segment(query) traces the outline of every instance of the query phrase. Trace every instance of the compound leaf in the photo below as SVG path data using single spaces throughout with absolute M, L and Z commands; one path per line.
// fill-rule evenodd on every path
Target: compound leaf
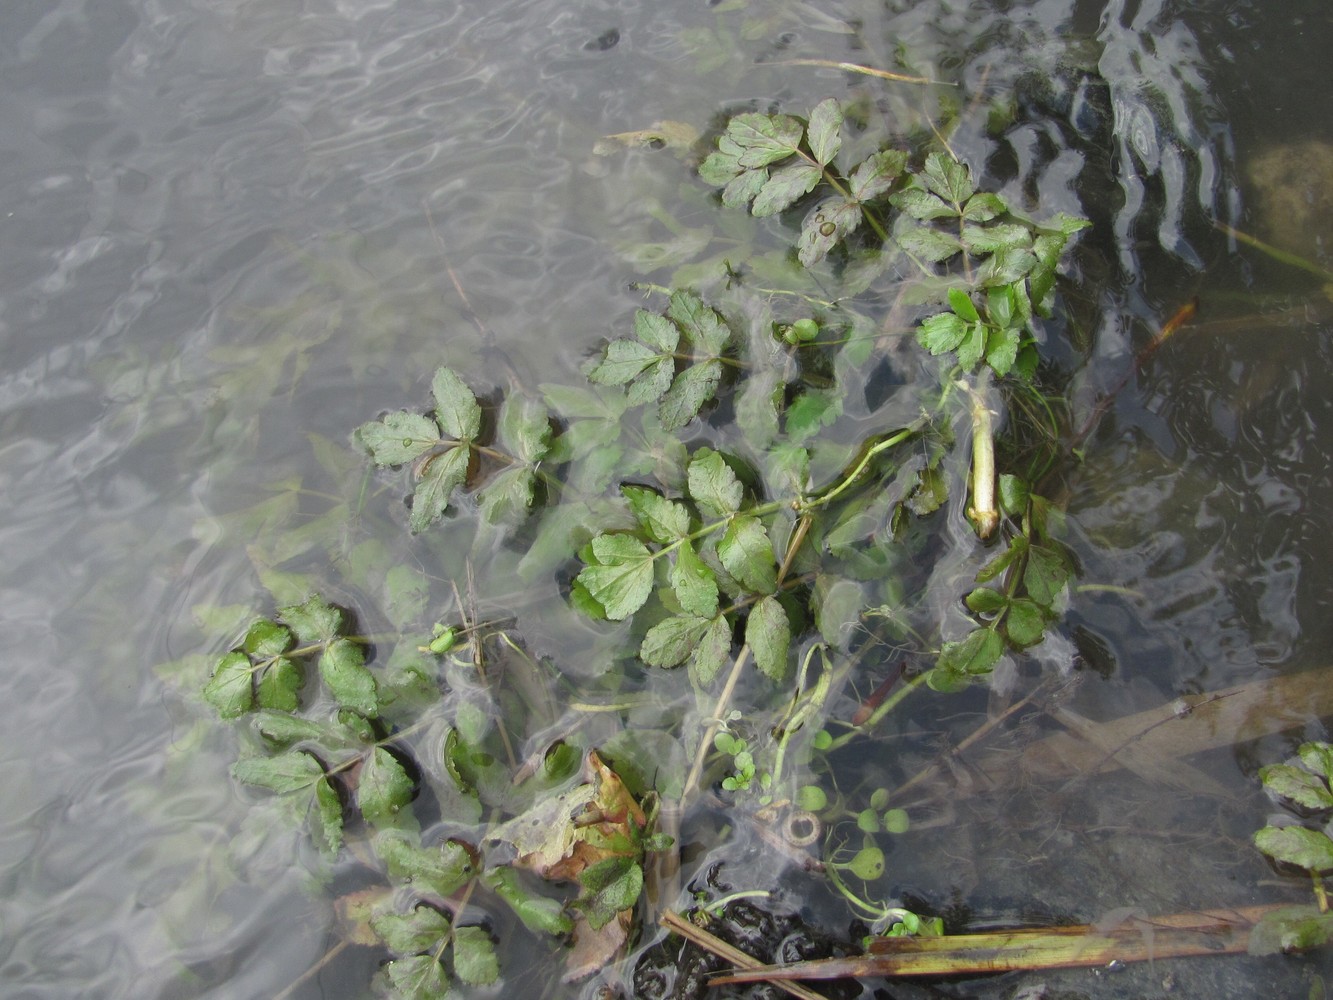
M 854 231 L 861 223 L 863 214 L 859 203 L 846 201 L 842 199 L 830 199 L 815 207 L 804 220 L 798 244 L 798 258 L 803 266 L 810 267 L 824 259 L 836 244 Z
M 286 657 L 278 657 L 271 661 L 261 676 L 258 684 L 257 701 L 261 708 L 293 713 L 299 706 L 298 693 L 304 681 L 304 673 L 300 664 Z
M 625 485 L 620 488 L 629 504 L 630 510 L 652 540 L 664 544 L 672 543 L 689 534 L 690 519 L 689 512 L 681 503 L 667 499 L 660 494 L 645 487 Z
M 389 950 L 402 955 L 410 955 L 423 952 L 433 952 L 450 930 L 449 920 L 440 912 L 428 906 L 421 905 L 406 913 L 383 912 L 372 915 L 369 921 L 371 928 Z
M 589 923 L 595 931 L 608 924 L 620 911 L 628 909 L 636 903 L 643 886 L 643 871 L 633 858 L 626 856 L 613 856 L 591 865 L 580 874 L 579 879 L 586 893 L 575 903 L 586 912 Z
M 873 154 L 856 167 L 848 179 L 851 193 L 855 200 L 863 203 L 881 195 L 892 188 L 907 166 L 907 152 L 898 150 L 884 150 Z
M 698 685 L 702 687 L 711 683 L 729 657 L 732 643 L 732 626 L 725 616 L 719 615 L 713 619 L 691 660 L 691 679 Z
M 1260 768 L 1259 776 L 1265 787 L 1275 794 L 1310 809 L 1333 809 L 1333 796 L 1325 779 L 1302 769 L 1283 764 L 1277 764 Z
M 682 427 L 697 415 L 700 409 L 714 394 L 720 382 L 722 370 L 721 361 L 711 359 L 691 366 L 676 376 L 670 387 L 662 397 L 659 406 L 659 417 L 664 429 L 670 431 Z
M 317 595 L 312 595 L 303 604 L 286 607 L 279 610 L 278 617 L 291 627 L 301 645 L 311 645 L 328 642 L 337 637 L 342 627 L 343 617 L 341 610 L 325 602 Z
M 423 954 L 393 960 L 386 964 L 385 971 L 397 994 L 404 1000 L 443 1000 L 449 992 L 450 984 L 447 974 L 433 954 Z
M 677 600 L 685 614 L 698 615 L 711 618 L 716 613 L 718 606 L 718 585 L 713 571 L 698 556 L 689 542 L 685 540 L 676 550 L 676 557 L 670 573 L 670 583 Z
M 376 834 L 373 843 L 375 852 L 384 862 L 391 876 L 412 883 L 419 890 L 446 899 L 476 875 L 471 853 L 461 843 L 452 840 L 446 841 L 438 848 L 425 848 L 412 843 L 407 834 L 391 829 Z
M 757 217 L 767 217 L 783 211 L 812 190 L 824 176 L 818 166 L 803 161 L 785 166 L 773 173 L 763 183 L 753 202 L 752 214 Z
M 691 615 L 670 617 L 656 624 L 646 633 L 640 648 L 639 657 L 648 665 L 663 668 L 675 667 L 685 662 L 692 655 L 711 625 L 711 618 Z
M 802 123 L 796 118 L 786 115 L 766 115 L 754 113 L 736 115 L 728 124 L 727 136 L 742 150 L 736 160 L 740 167 L 748 169 L 763 167 L 783 159 L 797 152 L 804 129 Z
M 1259 850 L 1278 861 L 1316 872 L 1333 870 L 1333 841 L 1323 832 L 1297 826 L 1279 827 L 1268 826 L 1254 834 L 1254 841 Z
M 591 560 L 579 574 L 576 580 L 604 610 L 607 618 L 618 621 L 630 616 L 644 604 L 652 590 L 654 571 L 653 555 L 642 542 L 630 535 L 620 534 L 600 534 L 593 539 L 588 549 Z

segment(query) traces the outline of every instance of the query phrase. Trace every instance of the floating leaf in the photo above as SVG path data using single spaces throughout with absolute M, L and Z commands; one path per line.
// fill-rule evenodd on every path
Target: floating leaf
M 451 368 L 439 367 L 432 378 L 432 392 L 436 403 L 435 412 L 444 434 L 456 440 L 471 441 L 479 435 L 481 426 L 481 410 L 473 393 Z
M 331 694 L 340 705 L 371 717 L 378 715 L 377 687 L 374 677 L 364 665 L 364 653 L 360 646 L 345 639 L 339 639 L 329 644 L 321 656 L 319 662 L 320 673 Z
M 856 167 L 848 179 L 851 193 L 855 201 L 863 203 L 881 195 L 891 189 L 907 166 L 907 152 L 898 150 L 883 150 L 870 156 Z
M 460 445 L 435 456 L 427 463 L 412 496 L 409 522 L 412 533 L 420 533 L 441 517 L 455 488 L 466 480 L 471 455 L 468 446 Z
M 514 457 L 525 463 L 532 464 L 540 461 L 549 453 L 552 430 L 548 413 L 540 402 L 528 396 L 514 392 L 506 397 L 500 408 L 497 425 L 499 443 Z
M 613 856 L 590 866 L 578 878 L 586 891 L 575 904 L 586 912 L 589 924 L 595 930 L 603 927 L 616 917 L 619 912 L 631 908 L 637 901 L 643 887 L 643 870 L 633 858 L 624 856 Z
M 1278 827 L 1268 826 L 1254 834 L 1254 842 L 1261 851 L 1278 861 L 1316 872 L 1333 871 L 1333 841 L 1323 832 L 1296 826 Z
M 406 913 L 383 912 L 372 915 L 370 919 L 371 928 L 388 949 L 402 955 L 436 951 L 441 941 L 450 933 L 450 923 L 445 915 L 429 906 L 421 905 Z
M 289 649 L 294 641 L 294 637 L 288 628 L 266 619 L 259 619 L 250 626 L 242 643 L 243 650 L 252 657 L 259 660 L 275 657 Z
M 299 751 L 291 751 L 271 757 L 257 757 L 240 760 L 232 768 L 233 775 L 242 782 L 259 786 L 281 794 L 287 794 L 311 787 L 325 775 L 324 768 L 317 759 L 310 754 Z
M 564 911 L 564 905 L 558 900 L 530 892 L 521 884 L 519 871 L 507 865 L 490 869 L 484 876 L 485 882 L 512 910 L 529 930 L 556 935 L 569 933 L 573 928 L 573 921 Z
M 718 606 L 718 585 L 713 571 L 698 556 L 688 541 L 683 541 L 676 549 L 676 557 L 670 573 L 670 581 L 673 592 L 683 611 L 689 615 L 699 615 L 710 618 L 716 613 Z
M 836 100 L 829 98 L 819 103 L 813 110 L 809 118 L 806 133 L 809 146 L 820 166 L 827 166 L 837 154 L 841 146 L 840 130 L 843 122 L 843 114 L 841 108 Z
M 455 973 L 462 982 L 473 985 L 488 985 L 496 982 L 499 977 L 498 961 L 491 937 L 483 927 L 467 926 L 454 929 L 453 952 Z
M 921 176 L 927 187 L 943 199 L 953 204 L 961 211 L 962 205 L 972 197 L 974 190 L 967 167 L 941 152 L 928 154 Z
M 776 563 L 772 544 L 762 523 L 754 516 L 740 515 L 730 520 L 717 548 L 719 559 L 728 572 L 748 590 L 756 593 L 769 594 L 776 588 Z
M 694 453 L 687 470 L 687 488 L 690 496 L 705 515 L 718 518 L 725 518 L 738 511 L 743 497 L 743 488 L 734 472 L 719 453 L 704 446 Z
M 414 784 L 395 755 L 383 747 L 376 747 L 367 759 L 361 771 L 357 790 L 357 803 L 366 822 L 375 827 L 393 826 L 397 823 L 400 810 L 410 802 L 414 791 Z
M 824 202 L 812 210 L 803 222 L 801 235 L 798 244 L 798 258 L 804 267 L 811 267 L 825 258 L 835 245 L 855 230 L 861 223 L 863 216 L 860 204 L 839 199 L 832 199 Z
M 536 478 L 531 466 L 514 466 L 498 474 L 482 489 L 476 493 L 475 499 L 486 521 L 493 524 L 517 520 L 526 515 L 532 503 Z
M 356 441 L 370 453 L 372 460 L 381 467 L 391 467 L 410 463 L 436 446 L 440 440 L 440 429 L 432 419 L 423 415 L 399 411 L 387 414 L 382 420 L 364 424 L 353 433 Z
M 343 805 L 337 790 L 326 775 L 315 783 L 315 800 L 311 818 L 315 842 L 323 854 L 328 858 L 337 854 L 341 846 L 343 833 Z
M 643 606 L 652 590 L 654 571 L 653 556 L 642 542 L 632 536 L 623 534 L 600 534 L 593 539 L 587 550 L 589 556 L 588 565 L 578 574 L 577 581 L 604 610 L 607 618 L 614 621 L 623 620 Z
M 895 240 L 904 251 L 922 261 L 929 263 L 939 263 L 947 260 L 960 252 L 962 246 L 957 237 L 937 229 L 921 226 L 900 226 L 894 235 Z
M 1001 197 L 995 194 L 983 192 L 972 195 L 964 206 L 961 214 L 963 219 L 973 222 L 985 222 L 1005 213 L 1009 208 Z
M 790 624 L 785 610 L 775 597 L 770 596 L 762 599 L 750 611 L 746 625 L 746 642 L 750 646 L 756 665 L 761 672 L 775 682 L 783 680 L 787 671 L 787 657 L 791 635 Z
M 379 832 L 373 840 L 374 852 L 384 862 L 391 876 L 410 882 L 420 891 L 446 899 L 476 875 L 471 853 L 461 844 L 452 840 L 444 842 L 439 848 L 426 848 L 413 843 L 409 834 L 391 829 Z
M 1325 779 L 1302 769 L 1283 764 L 1268 765 L 1260 769 L 1259 776 L 1265 787 L 1274 794 L 1310 809 L 1333 809 L 1333 795 Z
M 204 697 L 218 712 L 221 718 L 226 719 L 238 717 L 251 709 L 254 703 L 253 668 L 249 657 L 241 652 L 232 652 L 221 658 L 203 692 Z
M 662 360 L 661 353 L 637 341 L 622 338 L 611 341 L 607 345 L 601 362 L 588 371 L 588 378 L 595 383 L 609 385 L 623 385 L 637 378 L 651 366 L 656 365 Z
M 287 657 L 278 657 L 271 662 L 260 678 L 258 686 L 257 701 L 260 708 L 289 712 L 293 712 L 299 707 L 298 694 L 304 679 L 304 674 L 300 665 Z
M 396 959 L 386 964 L 385 971 L 397 993 L 404 1000 L 443 1000 L 449 992 L 450 982 L 445 970 L 432 953 Z
M 676 377 L 667 391 L 662 397 L 659 406 L 659 416 L 664 430 L 672 431 L 682 427 L 697 415 L 703 404 L 712 398 L 720 382 L 722 371 L 721 362 L 711 359 L 688 367 Z
M 718 615 L 713 620 L 695 652 L 690 664 L 691 676 L 692 681 L 703 688 L 709 685 L 729 658 L 732 642 L 732 626 L 724 616 Z
M 799 162 L 781 168 L 766 179 L 755 196 L 751 213 L 757 217 L 768 217 L 784 210 L 813 189 L 823 177 L 822 171 L 814 164 Z
M 717 357 L 722 355 L 731 339 L 732 331 L 718 312 L 709 306 L 695 294 L 687 290 L 677 290 L 671 294 L 667 315 L 677 323 L 684 334 L 697 349 L 710 356 Z
M 891 204 L 906 216 L 924 222 L 944 218 L 952 218 L 957 216 L 957 211 L 938 196 L 924 189 L 915 177 L 890 198 Z
M 682 664 L 692 655 L 711 625 L 711 618 L 688 615 L 668 618 L 651 627 L 645 635 L 639 651 L 640 658 L 650 666 L 669 668 Z
M 339 609 L 328 604 L 316 595 L 312 595 L 303 604 L 282 608 L 277 615 L 289 625 L 303 645 L 311 645 L 327 642 L 337 637 L 342 627 L 343 617 Z
M 740 166 L 749 169 L 767 166 L 797 152 L 804 128 L 799 120 L 787 115 L 768 115 L 749 113 L 735 116 L 728 124 L 727 137 L 734 141 L 742 150 L 738 158 Z

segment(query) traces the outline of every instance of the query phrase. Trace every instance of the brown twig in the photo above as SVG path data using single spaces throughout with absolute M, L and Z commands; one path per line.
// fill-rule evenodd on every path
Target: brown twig
M 761 968 L 765 964 L 678 915 L 675 911 L 667 910 L 661 916 L 660 923 L 670 931 L 738 968 L 747 969 Z M 778 982 L 774 984 L 793 996 L 806 1000 L 826 1000 L 825 996 L 801 985 Z

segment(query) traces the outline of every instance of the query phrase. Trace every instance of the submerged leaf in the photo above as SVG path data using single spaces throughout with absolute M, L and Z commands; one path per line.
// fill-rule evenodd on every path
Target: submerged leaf
M 706 516 L 725 518 L 738 511 L 743 497 L 743 487 L 733 471 L 720 454 L 710 448 L 704 447 L 694 453 L 687 470 L 688 490 L 690 496 Z
M 487 884 L 512 910 L 529 930 L 556 935 L 569 933 L 573 928 L 573 921 L 564 911 L 564 905 L 558 900 L 531 892 L 522 885 L 518 871 L 509 865 L 490 869 L 483 877 Z
M 787 670 L 787 657 L 791 635 L 790 624 L 785 610 L 775 597 L 769 596 L 761 600 L 751 609 L 746 625 L 746 642 L 750 646 L 756 665 L 760 671 L 771 680 L 779 682 L 785 677 Z
M 772 545 L 764 526 L 757 518 L 747 515 L 738 515 L 729 522 L 717 548 L 719 558 L 726 570 L 747 590 L 762 594 L 771 594 L 776 587 L 776 562 Z
M 435 411 L 445 435 L 459 441 L 471 441 L 479 435 L 481 426 L 481 410 L 473 393 L 452 369 L 440 366 L 435 373 L 432 382 L 432 390 L 436 404 Z
M 364 665 L 364 654 L 361 647 L 346 639 L 339 639 L 329 644 L 320 658 L 319 665 L 321 675 L 330 692 L 339 704 L 373 718 L 378 714 L 378 702 L 377 687 L 374 677 Z
M 293 712 L 299 707 L 298 694 L 304 680 L 304 675 L 301 665 L 286 657 L 277 657 L 269 665 L 260 678 L 257 695 L 258 704 L 261 708 L 289 712 Z
M 688 339 L 699 351 L 712 357 L 718 357 L 722 355 L 731 339 L 732 331 L 720 314 L 689 290 L 677 290 L 672 293 L 667 314 L 677 324 Z
M 1260 769 L 1259 776 L 1266 789 L 1277 795 L 1309 809 L 1333 809 L 1333 795 L 1326 780 L 1303 769 L 1284 764 L 1268 765 Z
M 424 954 L 392 960 L 386 964 L 385 971 L 398 994 L 404 1000 L 443 1000 L 450 991 L 450 982 L 445 970 L 433 954 Z
M 810 148 L 820 166 L 827 166 L 837 154 L 841 146 L 840 130 L 843 123 L 843 114 L 840 106 L 835 99 L 829 98 L 819 103 L 812 111 L 807 126 L 807 140 Z
M 317 846 L 326 857 L 332 857 L 337 854 L 341 846 L 343 833 L 343 805 L 337 790 L 326 775 L 315 783 L 315 800 L 311 816 L 314 838 Z
M 677 376 L 661 399 L 659 406 L 659 416 L 664 430 L 670 431 L 678 429 L 695 417 L 704 403 L 713 397 L 720 382 L 722 370 L 720 361 L 712 359 L 688 367 Z
M 650 666 L 669 668 L 682 664 L 691 656 L 712 623 L 709 617 L 687 615 L 668 618 L 654 625 L 645 635 L 639 651 L 640 659 Z
M 702 561 L 688 541 L 682 541 L 676 551 L 676 557 L 670 573 L 670 581 L 673 592 L 683 611 L 690 615 L 699 615 L 712 618 L 718 607 L 718 586 L 713 570 Z
M 453 948 L 455 973 L 462 982 L 472 985 L 490 985 L 499 978 L 499 966 L 492 939 L 483 927 L 467 926 L 454 929 Z
M 340 610 L 324 601 L 317 595 L 312 595 L 303 604 L 282 608 L 278 613 L 279 618 L 291 627 L 302 645 L 311 645 L 328 642 L 337 637 L 342 627 L 343 616 Z
M 217 710 L 220 717 L 226 719 L 238 717 L 253 708 L 254 700 L 253 667 L 248 656 L 241 652 L 232 652 L 221 658 L 203 692 L 204 698 Z
M 860 204 L 839 199 L 831 199 L 822 203 L 811 211 L 804 220 L 798 245 L 798 257 L 802 265 L 810 268 L 826 257 L 836 244 L 855 230 L 861 223 L 863 216 Z
M 367 759 L 361 771 L 357 792 L 357 803 L 366 822 L 375 827 L 394 826 L 397 822 L 400 810 L 410 802 L 414 791 L 414 784 L 395 755 L 383 747 L 376 747 Z
M 588 549 L 591 559 L 577 577 L 577 581 L 605 611 L 607 618 L 616 621 L 629 617 L 644 604 L 652 590 L 654 570 L 653 555 L 642 542 L 630 535 L 618 534 L 600 534 L 593 539 Z
M 848 179 L 851 193 L 855 200 L 863 203 L 879 196 L 890 190 L 907 166 L 907 152 L 898 150 L 883 150 L 870 156 L 856 167 Z
M 575 903 L 586 912 L 589 925 L 596 931 L 612 921 L 620 911 L 627 910 L 635 904 L 643 888 L 643 870 L 633 858 L 626 856 L 612 856 L 589 867 L 579 876 L 586 893 Z
M 690 517 L 685 506 L 675 501 L 669 500 L 653 490 L 641 486 L 625 485 L 620 488 L 629 505 L 631 511 L 652 540 L 662 544 L 674 543 L 689 533 Z
M 779 161 L 797 152 L 804 129 L 802 123 L 796 118 L 786 115 L 766 115 L 754 113 L 736 115 L 728 124 L 727 136 L 742 149 L 737 161 L 743 168 L 758 168 Z
M 384 419 L 361 425 L 354 433 L 355 440 L 370 453 L 372 460 L 381 467 L 391 467 L 410 463 L 436 446 L 440 439 L 440 429 L 432 419 L 420 414 L 397 411 L 385 415 Z
M 389 950 L 404 955 L 436 951 L 441 941 L 450 933 L 450 924 L 445 915 L 429 906 L 421 905 L 406 913 L 383 912 L 375 914 L 370 918 L 370 927 Z
M 438 848 L 419 847 L 408 834 L 393 829 L 379 832 L 373 840 L 374 852 L 385 864 L 390 875 L 413 884 L 419 891 L 446 899 L 465 884 L 476 874 L 471 853 L 461 844 L 452 840 L 446 841 Z
M 420 533 L 441 517 L 455 488 L 462 484 L 466 479 L 471 456 L 469 448 L 461 444 L 433 457 L 425 467 L 412 496 L 409 522 L 412 533 Z
M 1278 861 L 1316 872 L 1333 871 L 1333 841 L 1324 832 L 1293 826 L 1279 828 L 1268 826 L 1254 834 L 1254 841 L 1259 850 Z
M 259 786 L 281 794 L 291 793 L 314 786 L 325 774 L 324 768 L 317 759 L 310 754 L 300 751 L 291 751 L 271 757 L 257 757 L 240 760 L 232 768 L 233 775 L 242 782 Z
M 751 211 L 757 217 L 771 216 L 788 208 L 800 198 L 814 189 L 824 176 L 818 166 L 803 161 L 783 167 L 770 175 L 762 185 L 754 199 Z

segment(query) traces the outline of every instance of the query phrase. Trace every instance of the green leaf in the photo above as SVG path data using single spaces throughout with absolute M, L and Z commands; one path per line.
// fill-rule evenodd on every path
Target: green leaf
M 631 406 L 640 406 L 660 399 L 670 388 L 676 368 L 675 358 L 669 357 L 661 357 L 651 365 L 627 387 L 626 402 Z
M 635 313 L 635 333 L 638 338 L 661 355 L 671 355 L 675 353 L 679 343 L 680 331 L 676 324 L 663 315 L 651 313 L 641 309 Z
M 1321 914 L 1315 906 L 1292 906 L 1266 912 L 1251 932 L 1247 949 L 1250 955 L 1261 955 L 1307 951 L 1321 946 L 1333 939 L 1333 913 Z M 1323 996 L 1322 985 L 1318 990 L 1312 989 L 1310 994 L 1311 1000 L 1317 1000 Z
M 251 709 L 254 703 L 253 669 L 249 657 L 241 652 L 231 652 L 222 657 L 217 664 L 210 680 L 203 690 L 204 698 L 217 710 L 221 718 L 226 719 L 238 717 Z
M 890 198 L 891 203 L 905 215 L 919 221 L 932 221 L 936 219 L 956 217 L 957 211 L 937 196 L 923 189 L 915 179 Z
M 1007 375 L 1015 365 L 1020 343 L 1020 332 L 1016 329 L 998 329 L 990 327 L 986 342 L 986 362 L 998 376 Z
M 730 521 L 717 547 L 719 559 L 728 572 L 748 591 L 763 594 L 772 593 L 776 587 L 776 567 L 773 547 L 764 526 L 757 518 L 747 515 L 737 515 Z
M 354 433 L 355 440 L 370 453 L 373 462 L 383 468 L 410 463 L 436 446 L 440 439 L 440 430 L 435 421 L 423 415 L 398 411 L 387 414 L 382 420 L 363 424 Z
M 578 877 L 586 893 L 576 902 L 587 914 L 589 924 L 595 930 L 605 927 L 620 912 L 634 906 L 643 888 L 643 871 L 633 858 L 622 856 L 614 856 L 589 866 Z
M 845 392 L 837 389 L 815 389 L 811 388 L 801 393 L 789 406 L 785 415 L 785 431 L 791 442 L 799 445 L 804 443 L 824 428 L 832 425 L 842 415 Z
M 1299 757 L 1306 767 L 1332 781 L 1333 781 L 1333 747 L 1324 742 L 1307 742 L 1299 747 L 1297 752 Z
M 687 491 L 704 515 L 719 518 L 725 518 L 738 511 L 743 497 L 743 487 L 733 471 L 719 453 L 704 446 L 694 453 L 687 470 Z
M 973 222 L 985 222 L 1005 213 L 1009 208 L 1001 197 L 992 193 L 977 193 L 971 197 L 963 208 L 962 216 L 965 220 Z
M 799 162 L 785 166 L 773 173 L 763 184 L 755 197 L 751 211 L 757 217 L 771 216 L 786 209 L 817 186 L 823 175 L 818 166 L 805 162 Z
M 1259 778 L 1267 789 L 1277 795 L 1310 809 L 1333 809 L 1333 795 L 1325 779 L 1302 769 L 1283 764 L 1277 764 L 1260 768 Z
M 954 287 L 948 290 L 948 300 L 950 307 L 955 314 L 963 320 L 969 323 L 974 323 L 980 321 L 980 315 L 969 294 L 960 288 Z
M 536 478 L 531 466 L 514 466 L 501 472 L 474 496 L 486 522 L 493 524 L 516 521 L 526 515 L 532 503 Z
M 732 625 L 724 615 L 718 615 L 713 620 L 695 652 L 690 664 L 691 678 L 700 688 L 709 685 L 729 658 L 732 642 Z
M 1001 506 L 1004 511 L 1012 516 L 1021 516 L 1025 510 L 1029 501 L 1030 489 L 1027 483 L 1019 477 L 1005 472 L 998 477 L 998 494 Z
M 967 334 L 970 326 L 959 316 L 952 312 L 937 314 L 926 319 L 919 325 L 917 332 L 918 341 L 933 355 L 937 356 L 957 349 Z
M 632 381 L 651 366 L 658 363 L 663 352 L 654 350 L 637 341 L 626 339 L 615 339 L 606 345 L 602 361 L 587 372 L 587 376 L 593 383 L 609 385 L 623 385 Z
M 721 197 L 723 205 L 730 208 L 743 208 L 759 193 L 770 174 L 766 168 L 755 170 L 747 170 L 739 174 L 728 183 L 723 190 Z
M 840 130 L 843 123 L 843 113 L 837 101 L 831 97 L 817 104 L 810 115 L 806 131 L 808 146 L 821 167 L 829 164 L 837 154 L 841 146 Z
M 720 187 L 728 184 L 744 170 L 739 163 L 739 148 L 733 143 L 731 148 L 725 150 L 720 148 L 710 153 L 700 165 L 698 172 L 701 180 L 711 185 Z
M 676 667 L 689 659 L 711 625 L 711 618 L 698 616 L 676 616 L 662 620 L 647 631 L 640 648 L 639 656 L 642 661 L 650 666 L 665 668 Z
M 1032 232 L 1025 226 L 1015 223 L 1001 223 L 988 226 L 966 225 L 962 231 L 961 238 L 963 243 L 972 254 L 982 255 L 1004 250 L 1028 250 L 1032 243 Z
M 933 228 L 919 226 L 915 227 L 900 227 L 894 234 L 895 240 L 904 251 L 928 263 L 940 263 L 956 255 L 962 248 L 957 237 Z
M 415 785 L 399 761 L 389 750 L 376 746 L 363 765 L 357 790 L 357 803 L 366 822 L 375 827 L 393 826 L 397 824 L 400 810 L 411 801 Z
M 1046 624 L 1046 615 L 1042 608 L 1029 599 L 1021 598 L 1011 602 L 1005 618 L 1004 625 L 1007 637 L 1011 644 L 1019 648 L 1025 648 L 1039 643 L 1044 635 Z
M 1027 553 L 1029 546 L 1026 536 L 1016 535 L 1005 550 L 979 570 L 975 579 L 980 583 L 984 583 L 996 578 L 1017 560 Z
M 983 356 L 987 342 L 988 328 L 982 323 L 978 322 L 970 325 L 962 342 L 957 349 L 958 364 L 966 371 L 972 370 Z
M 881 195 L 891 189 L 907 165 L 907 152 L 898 150 L 884 150 L 873 154 L 856 167 L 848 179 L 850 191 L 855 201 L 863 203 Z
M 671 587 L 683 611 L 689 615 L 699 615 L 710 618 L 716 614 L 718 606 L 718 585 L 713 571 L 700 559 L 689 542 L 685 541 L 678 546 L 670 575 Z
M 443 1000 L 449 992 L 450 982 L 444 969 L 431 953 L 392 960 L 385 965 L 385 972 L 401 1000 Z
M 325 775 L 324 768 L 316 758 L 306 752 L 290 751 L 271 757 L 257 757 L 241 759 L 232 766 L 232 774 L 239 781 L 265 788 L 280 794 L 287 794 L 311 787 Z
M 289 649 L 294 641 L 294 637 L 288 628 L 266 619 L 259 619 L 250 626 L 242 643 L 243 650 L 256 660 L 268 659 L 279 655 Z
M 532 893 L 523 886 L 516 870 L 507 866 L 492 869 L 484 874 L 484 880 L 491 888 L 511 909 L 523 924 L 531 931 L 559 935 L 568 933 L 573 930 L 573 921 L 564 911 L 564 905 L 558 900 Z
M 372 915 L 369 922 L 372 929 L 390 951 L 403 955 L 436 951 L 442 940 L 450 932 L 450 922 L 444 914 L 428 906 L 421 905 L 406 913 L 383 912 Z
M 993 614 L 1005 608 L 1010 600 L 1002 593 L 991 588 L 977 588 L 970 592 L 964 600 L 969 609 L 979 614 Z
M 763 167 L 787 157 L 797 152 L 804 128 L 799 119 L 786 115 L 768 115 L 749 113 L 734 116 L 728 124 L 727 136 L 743 149 L 738 159 L 739 166 L 746 168 Z
M 411 883 L 420 891 L 445 899 L 464 885 L 476 874 L 469 851 L 461 844 L 452 840 L 444 842 L 439 848 L 425 848 L 413 843 L 409 835 L 401 831 L 390 829 L 379 832 L 373 840 L 374 852 L 384 862 L 391 876 Z
M 504 399 L 499 412 L 497 424 L 498 438 L 502 447 L 519 460 L 530 465 L 540 461 L 549 453 L 552 431 L 550 420 L 546 409 L 539 401 L 520 393 L 511 393 Z
M 579 574 L 577 580 L 594 600 L 604 609 L 607 618 L 617 621 L 625 619 L 639 609 L 646 601 L 652 590 L 654 573 L 653 555 L 642 542 L 630 535 L 618 534 L 602 534 L 595 537 L 587 548 L 592 560 Z
M 632 485 L 623 485 L 620 490 L 628 502 L 631 511 L 652 540 L 665 545 L 678 540 L 689 534 L 690 519 L 688 510 L 681 504 L 667 499 L 651 489 Z
M 853 232 L 862 223 L 863 213 L 859 203 L 846 201 L 842 199 L 830 199 L 815 207 L 806 217 L 802 225 L 802 232 L 797 245 L 798 258 L 803 266 L 811 267 L 825 258 L 835 245 Z
M 1028 595 L 1039 604 L 1049 608 L 1063 589 L 1071 574 L 1071 569 L 1064 555 L 1055 549 L 1037 545 L 1030 545 L 1028 561 L 1023 578 L 1023 583 Z
M 1324 832 L 1293 826 L 1279 828 L 1268 826 L 1254 834 L 1254 842 L 1261 851 L 1278 861 L 1316 872 L 1333 871 L 1333 842 Z
M 768 596 L 759 601 L 751 610 L 747 619 L 745 636 L 759 671 L 777 683 L 783 680 L 787 672 L 787 657 L 791 636 L 790 626 L 786 612 L 776 597 Z
M 341 847 L 343 832 L 343 808 L 341 798 L 328 777 L 324 776 L 315 783 L 314 807 L 312 811 L 311 819 L 313 838 L 321 853 L 330 858 L 336 855 Z
M 465 481 L 470 460 L 470 449 L 465 445 L 459 445 L 433 457 L 422 470 L 421 478 L 413 492 L 409 522 L 412 533 L 420 533 L 440 518 L 446 509 L 453 490 Z
M 454 932 L 454 972 L 460 980 L 471 985 L 487 985 L 495 982 L 499 977 L 498 961 L 490 935 L 481 926 L 457 927 Z
M 279 618 L 290 626 L 301 645 L 310 645 L 327 642 L 337 637 L 342 627 L 343 616 L 341 611 L 325 602 L 317 595 L 312 595 L 303 604 L 281 608 L 278 613 Z
M 441 367 L 436 370 L 432 382 L 432 392 L 436 403 L 435 410 L 441 428 L 446 436 L 462 441 L 471 441 L 479 435 L 481 426 L 481 410 L 473 393 L 453 369 Z
M 319 666 L 322 679 L 339 705 L 352 709 L 368 717 L 375 717 L 378 713 L 377 687 L 374 677 L 364 665 L 364 654 L 361 647 L 345 639 L 338 639 L 328 645 L 320 657 Z
M 856 633 L 855 627 L 865 604 L 863 589 L 855 580 L 822 574 L 816 578 L 814 597 L 815 622 L 824 641 L 832 648 L 844 648 Z
M 973 631 L 962 641 L 945 643 L 938 658 L 936 667 L 950 674 L 976 676 L 989 673 L 1004 652 L 1004 642 L 996 632 L 988 628 L 980 628 Z
M 260 708 L 289 712 L 295 712 L 299 706 L 298 694 L 304 680 L 304 672 L 300 665 L 286 657 L 279 657 L 271 662 L 259 679 L 257 700 Z
M 721 361 L 711 359 L 686 368 L 676 377 L 667 391 L 662 397 L 659 406 L 659 415 L 663 428 L 669 432 L 683 426 L 696 416 L 703 404 L 713 397 L 720 382 L 722 371 Z
M 1004 247 L 997 250 L 987 258 L 976 274 L 976 282 L 984 287 L 1007 285 L 1018 281 L 1027 275 L 1037 263 L 1036 255 L 1025 249 Z
M 943 153 L 935 152 L 929 155 L 920 176 L 928 188 L 943 199 L 961 209 L 964 203 L 972 197 L 974 190 L 967 167 L 957 162 Z
M 732 336 L 730 328 L 719 314 L 695 294 L 686 290 L 676 290 L 669 299 L 668 315 L 679 327 L 692 344 L 702 352 L 713 357 L 722 356 Z

